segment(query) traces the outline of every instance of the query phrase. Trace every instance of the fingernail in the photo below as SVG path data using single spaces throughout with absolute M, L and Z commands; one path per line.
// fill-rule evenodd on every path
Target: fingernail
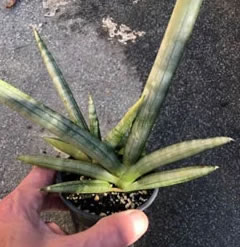
M 139 237 L 145 233 L 148 227 L 148 219 L 147 217 L 142 211 L 138 210 L 131 210 L 127 212 L 126 212 L 131 218 L 131 220 L 133 224 L 134 231 L 137 237 Z

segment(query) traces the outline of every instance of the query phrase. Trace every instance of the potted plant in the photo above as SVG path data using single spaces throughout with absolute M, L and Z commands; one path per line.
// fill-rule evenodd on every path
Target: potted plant
M 229 142 L 233 139 L 226 137 L 219 137 L 186 141 L 162 148 L 151 153 L 147 152 L 145 148 L 148 137 L 158 115 L 162 103 L 165 97 L 187 41 L 191 33 L 203 0 L 177 0 L 174 10 L 152 69 L 141 97 L 128 111 L 117 125 L 103 138 L 101 134 L 95 106 L 92 97 L 89 95 L 89 123 L 86 122 L 75 100 L 71 91 L 53 57 L 35 28 L 34 33 L 43 60 L 57 90 L 69 114 L 69 118 L 65 117 L 12 86 L 6 82 L 0 80 L 0 101 L 29 119 L 56 135 L 44 138 L 50 145 L 67 154 L 68 158 L 41 156 L 23 155 L 17 158 L 26 163 L 59 171 L 58 183 L 42 188 L 42 191 L 61 193 L 63 199 L 77 217 L 85 220 L 86 226 L 93 224 L 101 217 L 125 209 L 139 207 L 143 209 L 150 204 L 157 194 L 157 188 L 169 186 L 189 181 L 208 174 L 216 170 L 218 166 L 190 166 L 182 168 L 160 171 L 155 170 L 161 167 Z M 83 209 L 87 206 L 92 209 Z

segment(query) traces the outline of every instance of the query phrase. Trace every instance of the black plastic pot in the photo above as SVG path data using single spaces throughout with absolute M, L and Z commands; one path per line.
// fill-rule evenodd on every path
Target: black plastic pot
M 61 194 L 60 193 L 60 197 L 64 204 L 69 208 L 72 218 L 75 228 L 76 232 L 80 232 L 92 226 L 103 217 L 99 216 L 90 214 L 78 209 L 68 200 Z M 159 189 L 155 189 L 150 197 L 147 202 L 146 202 L 139 207 L 137 208 L 140 210 L 148 212 L 147 211 L 147 210 L 157 197 Z M 60 173 L 57 173 L 57 182 L 61 182 L 63 180 L 62 177 L 62 173 L 58 172 Z

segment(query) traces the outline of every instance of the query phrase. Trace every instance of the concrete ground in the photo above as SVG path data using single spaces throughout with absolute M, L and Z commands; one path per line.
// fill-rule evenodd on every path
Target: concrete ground
M 220 165 L 220 169 L 210 176 L 178 186 L 162 189 L 156 201 L 148 212 L 150 220 L 150 230 L 135 246 L 188 247 L 214 247 L 223 246 L 234 247 L 238 245 L 240 237 L 240 151 L 239 143 L 240 135 L 240 106 L 239 65 L 240 37 L 239 30 L 240 3 L 236 0 L 223 1 L 222 0 L 205 1 L 191 39 L 187 47 L 171 88 L 149 142 L 149 148 L 153 150 L 166 145 L 189 139 L 223 135 L 233 137 L 236 142 L 179 163 L 177 165 L 198 164 Z M 41 1 L 21 0 L 12 10 L 6 9 L 1 5 L 0 11 L 0 78 L 9 82 L 62 113 L 62 106 L 56 95 L 35 45 L 30 25 L 41 25 L 42 35 L 61 67 L 67 80 L 74 91 L 77 100 L 86 115 L 87 97 L 88 92 L 92 93 L 97 104 L 102 129 L 104 133 L 116 123 L 127 109 L 139 96 L 157 51 L 175 1 L 141 0 L 121 0 L 103 1 L 97 0 L 79 1 L 69 0 L 67 5 L 60 7 L 52 17 L 46 17 L 47 10 L 43 9 Z M 33 125 L 8 109 L 0 105 L 0 199 L 11 192 L 28 172 L 30 168 L 16 161 L 16 157 L 20 154 L 54 153 L 41 139 L 41 135 L 47 135 L 46 131 Z M 61 216 L 55 213 L 43 217 L 56 219 L 66 229 L 71 231 L 72 227 L 68 213 Z M 114 22 L 118 24 L 119 35 L 110 39 L 108 31 L 114 26 Z M 124 24 L 132 30 L 129 38 L 124 31 L 125 27 L 119 24 Z M 105 30 L 103 26 L 103 18 L 105 22 Z

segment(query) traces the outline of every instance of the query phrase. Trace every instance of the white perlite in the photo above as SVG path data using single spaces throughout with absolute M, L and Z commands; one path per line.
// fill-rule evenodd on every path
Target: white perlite
M 109 36 L 109 40 L 111 40 L 114 38 L 115 38 L 121 43 L 126 45 L 128 41 L 134 43 L 138 37 L 141 37 L 146 34 L 145 33 L 144 31 L 136 31 L 131 29 L 131 28 L 124 24 L 120 24 L 115 23 L 112 17 L 108 16 L 108 17 L 102 19 L 102 25 L 104 29 L 108 32 Z

